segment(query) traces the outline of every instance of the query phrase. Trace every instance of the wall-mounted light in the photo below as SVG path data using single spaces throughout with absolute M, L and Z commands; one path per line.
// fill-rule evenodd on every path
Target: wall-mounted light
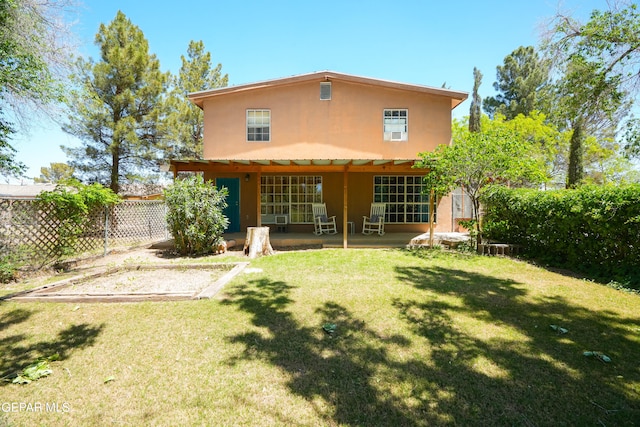
M 249 182 L 250 178 L 250 174 L 247 173 L 245 176 L 245 182 Z

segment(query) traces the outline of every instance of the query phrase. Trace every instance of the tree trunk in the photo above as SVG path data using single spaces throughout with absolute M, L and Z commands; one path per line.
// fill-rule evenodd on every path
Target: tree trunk
M 472 200 L 474 207 L 474 212 L 476 232 L 477 233 L 476 238 L 476 249 L 482 244 L 482 236 L 480 212 L 480 202 L 478 196 L 473 196 Z
M 433 222 L 435 207 L 435 191 L 431 188 L 429 198 L 429 247 L 433 250 L 434 242 L 434 220 Z
M 244 253 L 250 258 L 255 258 L 261 255 L 270 255 L 274 253 L 273 249 L 270 243 L 269 231 L 269 227 L 248 227 L 244 248 Z
M 119 190 L 119 168 L 120 154 L 119 156 L 120 147 L 119 142 L 114 141 L 111 148 L 112 152 L 112 157 L 111 178 L 110 187 L 113 192 L 118 194 Z

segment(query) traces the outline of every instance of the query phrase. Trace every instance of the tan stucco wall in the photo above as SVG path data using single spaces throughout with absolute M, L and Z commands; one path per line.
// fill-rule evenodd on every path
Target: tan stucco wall
M 275 159 L 415 159 L 418 152 L 432 150 L 439 144 L 449 144 L 451 136 L 451 100 L 445 97 L 342 81 L 332 81 L 332 99 L 326 102 L 319 99 L 319 80 L 283 86 L 270 87 L 212 97 L 204 101 L 204 159 L 250 160 Z M 383 140 L 383 112 L 384 108 L 405 108 L 409 109 L 408 132 L 408 141 L 392 142 Z M 271 142 L 246 142 L 246 113 L 247 109 L 271 109 Z

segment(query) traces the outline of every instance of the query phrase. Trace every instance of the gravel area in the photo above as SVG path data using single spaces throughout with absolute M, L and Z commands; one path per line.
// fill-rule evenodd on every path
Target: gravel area
M 199 258 L 178 257 L 171 251 L 172 247 L 163 242 L 159 244 L 131 249 L 113 251 L 106 256 L 96 256 L 69 261 L 63 274 L 44 274 L 36 278 L 22 289 L 16 288 L 13 294 L 7 294 L 8 298 L 29 301 L 118 301 L 211 298 L 232 278 L 244 269 L 247 263 L 242 251 L 229 251 L 224 254 Z M 57 276 L 62 276 L 59 281 L 51 281 Z

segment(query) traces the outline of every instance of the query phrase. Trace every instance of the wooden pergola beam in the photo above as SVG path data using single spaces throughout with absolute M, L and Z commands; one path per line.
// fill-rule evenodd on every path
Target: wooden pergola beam
M 191 172 L 234 173 L 338 173 L 347 171 L 353 173 L 401 173 L 416 172 L 412 162 L 398 164 L 388 163 L 378 165 L 372 164 L 356 165 L 352 164 L 340 165 L 300 165 L 292 164 L 288 165 L 270 164 L 272 165 L 228 163 L 228 164 L 213 162 L 206 163 L 202 162 L 172 162 L 172 168 L 174 175 L 182 171 Z

